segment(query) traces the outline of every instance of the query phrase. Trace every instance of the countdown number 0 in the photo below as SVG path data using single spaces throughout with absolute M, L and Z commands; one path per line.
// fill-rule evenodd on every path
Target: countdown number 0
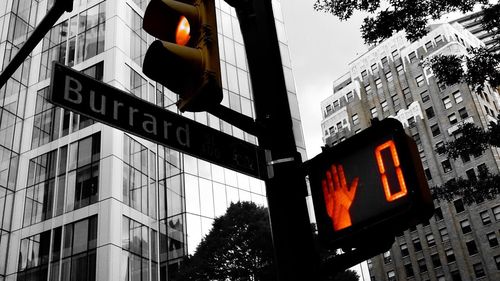
M 375 152 L 376 159 L 380 174 L 384 192 L 387 202 L 391 202 L 396 200 L 406 195 L 407 193 L 407 189 L 403 175 L 397 151 L 393 140 L 390 140 L 376 147 Z M 392 193 L 390 189 L 387 177 L 386 170 L 382 157 L 381 152 L 387 149 L 390 149 L 390 154 L 392 158 L 396 173 L 399 185 L 400 190 L 398 192 Z

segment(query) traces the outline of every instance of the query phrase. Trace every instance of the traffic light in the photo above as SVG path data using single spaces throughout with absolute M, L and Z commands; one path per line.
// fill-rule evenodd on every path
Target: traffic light
M 143 21 L 143 29 L 150 34 L 158 39 L 151 44 L 146 53 L 143 65 L 144 74 L 163 85 L 175 93 L 179 95 L 178 108 L 182 111 L 205 111 L 211 107 L 220 103 L 223 97 L 222 92 L 215 9 L 214 0 L 151 0 L 146 9 Z
M 329 249 L 370 246 L 390 239 L 412 226 L 429 219 L 434 209 L 428 185 L 424 175 L 420 157 L 413 139 L 407 136 L 401 124 L 395 119 L 390 118 L 380 122 L 333 147 L 326 150 L 306 163 L 309 176 L 311 190 L 318 229 L 318 236 L 323 246 Z

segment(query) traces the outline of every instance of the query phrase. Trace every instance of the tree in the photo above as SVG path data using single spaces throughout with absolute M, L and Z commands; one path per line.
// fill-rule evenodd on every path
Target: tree
M 211 230 L 198 246 L 194 254 L 186 258 L 173 280 L 183 281 L 228 280 L 234 281 L 243 280 L 255 280 L 259 281 L 276 280 L 277 277 L 273 263 L 273 252 L 269 219 L 267 208 L 258 206 L 251 202 L 240 202 L 231 204 L 224 215 L 215 219 Z M 346 273 L 341 273 L 327 280 L 342 281 L 358 281 L 359 277 L 356 272 L 347 269 Z
M 230 205 L 225 215 L 215 219 L 211 230 L 198 246 L 194 254 L 186 259 L 177 276 L 177 280 L 276 280 L 275 269 L 273 265 L 273 252 L 269 220 L 267 209 L 248 202 L 238 202 Z
M 346 0 L 342 1 L 332 0 L 317 0 L 313 7 L 317 10 L 331 13 L 343 20 L 349 19 L 355 11 L 367 12 L 371 15 L 366 17 L 361 27 L 362 36 L 366 44 L 376 44 L 392 36 L 395 32 L 405 31 L 408 40 L 414 41 L 423 37 L 428 31 L 426 27 L 431 20 L 435 20 L 450 12 L 471 12 L 476 5 L 482 5 L 482 11 L 481 24 L 486 31 L 493 35 L 494 43 L 492 48 L 498 47 L 500 43 L 500 6 L 499 1 L 477 0 L 412 0 L 384 1 L 382 6 L 380 0 Z M 422 63 L 431 67 L 438 81 L 448 85 L 464 82 L 468 84 L 475 92 L 479 93 L 483 91 L 486 83 L 495 88 L 500 87 L 500 54 L 484 47 L 469 48 L 467 56 L 449 55 L 437 55 Z M 436 199 L 452 201 L 456 196 L 462 196 L 465 203 L 470 204 L 494 197 L 500 193 L 498 189 L 500 176 L 492 174 L 487 170 L 483 168 L 475 180 L 459 178 L 433 188 L 433 194 Z M 445 153 L 452 159 L 464 156 L 480 154 L 490 147 L 500 147 L 500 126 L 492 122 L 487 130 L 472 124 L 463 124 L 458 130 L 460 137 L 436 149 L 440 153 Z

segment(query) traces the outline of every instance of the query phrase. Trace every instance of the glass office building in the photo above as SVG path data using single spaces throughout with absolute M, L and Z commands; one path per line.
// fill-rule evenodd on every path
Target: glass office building
M 0 92 L 0 280 L 170 280 L 185 255 L 193 252 L 204 235 L 210 230 L 213 219 L 223 214 L 231 202 L 250 201 L 266 206 L 265 187 L 262 181 L 155 144 L 50 104 L 47 100 L 53 61 L 57 61 L 134 95 L 177 113 L 176 95 L 143 75 L 141 69 L 146 50 L 154 39 L 142 30 L 142 16 L 149 1 L 133 0 L 74 0 L 74 11 L 65 13 Z M 223 1 L 216 0 L 218 35 L 224 96 L 223 105 L 254 118 L 254 107 L 244 45 L 235 11 Z M 0 2 L 0 67 L 6 65 L 53 4 L 54 0 L 6 0 Z M 305 159 L 305 151 L 294 83 L 279 1 L 272 1 L 298 148 Z M 182 114 L 189 118 L 235 137 L 256 144 L 257 138 L 206 112 Z

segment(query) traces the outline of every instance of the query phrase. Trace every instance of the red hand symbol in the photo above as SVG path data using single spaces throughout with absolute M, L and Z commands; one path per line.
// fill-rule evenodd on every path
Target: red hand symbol
M 326 179 L 322 181 L 323 193 L 324 195 L 327 212 L 333 223 L 334 230 L 339 230 L 348 227 L 352 225 L 349 210 L 351 205 L 354 200 L 359 178 L 357 177 L 353 180 L 349 189 L 348 190 L 344 171 L 342 165 L 338 165 L 338 168 L 335 164 L 331 166 L 331 171 L 326 171 Z

